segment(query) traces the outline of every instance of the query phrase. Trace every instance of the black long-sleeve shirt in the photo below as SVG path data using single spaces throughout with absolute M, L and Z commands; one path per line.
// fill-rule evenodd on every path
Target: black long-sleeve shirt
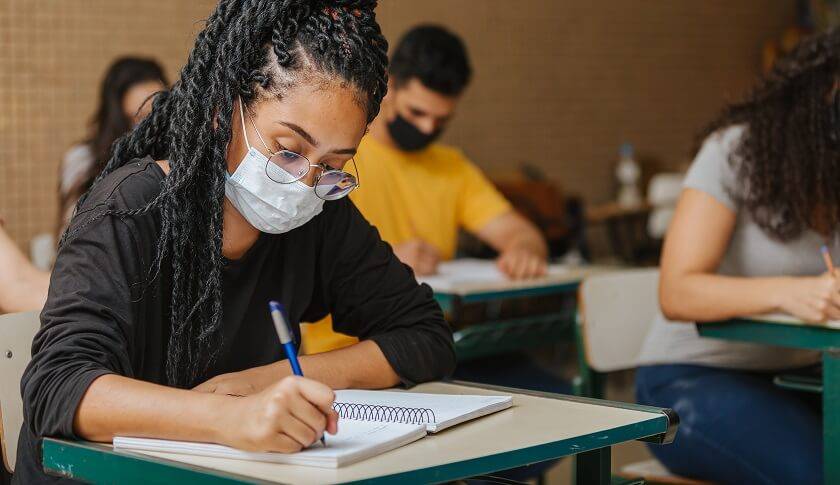
M 131 209 L 141 207 L 158 194 L 165 174 L 151 158 L 131 162 L 100 183 L 71 222 L 69 239 L 60 249 L 53 273 L 47 302 L 41 315 L 42 326 L 32 345 L 33 358 L 21 381 L 25 419 L 19 443 L 15 482 L 28 484 L 51 479 L 41 472 L 39 437 L 50 436 L 75 438 L 72 424 L 79 401 L 92 381 L 102 375 L 112 373 L 156 383 L 165 383 L 165 365 L 170 329 L 169 308 L 171 291 L 170 265 L 164 264 L 158 278 L 147 284 L 160 232 L 160 217 L 157 211 L 134 217 L 99 216 L 106 209 Z M 223 273 L 223 322 L 218 353 L 210 368 L 194 384 L 220 374 L 242 370 L 284 359 L 266 304 L 273 298 L 284 303 L 298 339 L 300 321 L 315 321 L 332 312 L 337 331 L 375 341 L 405 385 L 441 378 L 452 372 L 455 362 L 451 333 L 428 287 L 418 285 L 407 267 L 401 263 L 348 199 L 325 203 L 323 212 L 306 225 L 281 235 L 261 234 L 255 244 L 239 260 L 225 261 Z

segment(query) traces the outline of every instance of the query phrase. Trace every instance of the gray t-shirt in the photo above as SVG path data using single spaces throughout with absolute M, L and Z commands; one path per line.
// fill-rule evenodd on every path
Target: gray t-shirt
M 719 274 L 734 276 L 750 277 L 818 275 L 826 271 L 819 249 L 825 240 L 816 232 L 808 230 L 795 239 L 782 243 L 767 235 L 738 203 L 738 196 L 746 189 L 738 180 L 729 158 L 730 153 L 736 148 L 744 130 L 744 126 L 733 126 L 710 136 L 704 143 L 687 174 L 683 187 L 703 191 L 737 213 L 737 221 L 729 244 L 717 270 Z M 739 343 L 700 337 L 693 323 L 671 322 L 659 315 L 651 326 L 640 356 L 640 365 L 676 363 L 697 364 L 737 369 L 776 370 L 803 366 L 819 362 L 819 354 L 814 352 L 754 344 Z M 838 243 L 830 249 L 838 255 Z

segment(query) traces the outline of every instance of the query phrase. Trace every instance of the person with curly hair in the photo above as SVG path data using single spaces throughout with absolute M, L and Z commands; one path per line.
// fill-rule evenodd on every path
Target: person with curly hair
M 117 434 L 219 443 L 246 450 L 294 452 L 337 430 L 333 388 L 380 388 L 444 378 L 452 372 L 455 362 L 451 332 L 429 288 L 421 286 L 346 197 L 359 183 L 351 160 L 387 89 L 387 43 L 375 18 L 376 0 L 221 0 L 201 32 L 175 86 L 155 96 L 151 113 L 115 145 L 109 162 L 80 202 L 60 246 L 31 361 L 21 381 L 24 416 L 14 481 L 28 484 L 62 479 L 45 476 L 38 461 L 40 437 L 58 436 L 108 442 Z M 268 312 L 268 301 L 281 300 L 298 340 L 299 322 L 336 314 L 342 331 L 362 339 L 352 347 L 300 358 L 306 378 L 292 376 Z
M 840 318 L 840 275 L 827 272 L 819 251 L 822 245 L 839 254 L 840 194 L 840 29 L 809 38 L 776 64 L 775 68 L 741 101 L 731 104 L 704 130 L 663 248 L 659 295 L 663 316 L 655 321 L 643 349 L 637 377 L 637 399 L 642 403 L 674 408 L 681 417 L 680 431 L 674 445 L 650 449 L 670 470 L 681 475 L 723 483 L 822 483 L 822 442 L 820 397 L 786 390 L 774 386 L 772 377 L 781 370 L 807 368 L 820 362 L 816 352 L 701 338 L 693 324 L 747 315 L 783 312 L 812 323 Z

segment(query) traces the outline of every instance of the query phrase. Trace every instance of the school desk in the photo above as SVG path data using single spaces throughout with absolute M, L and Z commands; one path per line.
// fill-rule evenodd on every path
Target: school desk
M 505 320 L 495 319 L 454 331 L 455 348 L 460 362 L 478 357 L 531 348 L 573 338 L 575 307 L 571 306 L 567 311 L 546 313 Z M 451 322 L 460 321 L 462 308 L 465 304 L 482 303 L 495 303 L 509 300 L 548 296 L 560 298 L 574 298 L 580 283 L 586 276 L 616 270 L 616 266 L 585 265 L 577 267 L 572 266 L 562 273 L 532 280 L 510 281 L 486 283 L 466 283 L 450 287 L 443 290 L 433 288 L 435 298 Z
M 697 324 L 700 336 L 736 341 L 748 342 L 820 351 L 822 355 L 823 369 L 822 385 L 823 405 L 823 436 L 824 480 L 826 484 L 840 484 L 840 321 L 821 325 L 807 324 L 788 316 L 780 315 L 770 315 L 757 317 L 739 318 L 721 322 Z
M 669 409 L 544 393 L 528 393 L 502 388 L 461 383 L 437 383 L 418 385 L 409 392 L 461 394 L 500 394 L 513 396 L 513 408 L 459 425 L 384 454 L 349 466 L 333 469 L 263 463 L 165 453 L 143 454 L 135 452 L 115 452 L 107 445 L 52 439 L 43 440 L 43 466 L 48 473 L 99 483 L 143 484 L 162 483 L 211 483 L 216 484 L 273 483 L 316 484 L 366 482 L 410 484 L 445 482 L 577 454 L 577 483 L 605 485 L 610 483 L 610 446 L 635 440 L 641 440 L 665 444 L 672 441 L 677 430 L 678 417 Z

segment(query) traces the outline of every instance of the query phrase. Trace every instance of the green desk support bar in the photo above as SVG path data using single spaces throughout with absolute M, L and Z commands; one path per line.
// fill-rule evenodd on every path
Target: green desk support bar
M 459 362 L 464 362 L 476 358 L 519 350 L 536 348 L 568 337 L 571 333 L 572 319 L 567 314 L 557 313 L 552 314 L 526 317 L 469 326 L 454 333 L 454 339 L 456 352 Z
M 836 481 L 830 481 L 840 478 L 840 403 L 840 385 L 836 385 L 840 377 L 840 349 L 835 348 L 823 352 L 823 375 L 824 383 L 823 400 L 823 444 L 824 475 L 826 483 L 839 483 Z
M 575 311 L 574 324 L 574 336 L 577 350 L 578 370 L 578 374 L 573 378 L 572 385 L 574 395 L 603 399 L 605 394 L 606 374 L 597 371 L 589 366 L 585 353 L 582 330 L 582 324 L 580 320 L 580 314 Z
M 117 453 L 112 451 L 111 446 L 82 442 L 68 443 L 50 439 L 43 439 L 42 446 L 44 467 L 48 474 L 95 483 L 115 483 L 112 477 L 119 476 L 119 483 L 124 485 L 192 483 L 200 473 L 202 484 L 221 485 L 252 483 L 259 483 L 249 478 L 217 471 L 211 474 L 205 473 L 202 469 L 183 463 L 169 460 L 151 459 L 136 453 Z
M 822 393 L 823 389 L 822 378 L 811 376 L 805 376 L 794 374 L 780 374 L 775 376 L 774 375 L 773 383 L 777 386 L 786 389 L 797 391 L 813 393 L 817 394 Z
M 704 337 L 712 337 L 731 341 L 757 343 L 785 347 L 822 351 L 823 370 L 822 382 L 823 416 L 823 464 L 824 480 L 826 484 L 840 483 L 840 459 L 838 459 L 840 447 L 840 384 L 840 330 L 824 326 L 778 323 L 772 323 L 744 318 L 739 318 L 722 322 L 697 324 L 699 334 Z
M 561 294 L 572 293 L 576 291 L 580 283 L 576 281 L 575 282 L 563 283 L 537 287 L 531 287 L 479 292 L 461 295 L 450 293 L 435 293 L 435 297 L 440 303 L 449 299 L 459 299 L 464 303 L 477 303 L 505 299 L 525 298 L 557 294 Z
M 720 338 L 727 340 L 731 340 L 805 349 L 822 350 L 829 348 L 835 348 L 840 349 L 840 332 L 838 331 L 817 326 L 775 324 L 741 318 L 722 322 L 696 324 L 701 336 Z

